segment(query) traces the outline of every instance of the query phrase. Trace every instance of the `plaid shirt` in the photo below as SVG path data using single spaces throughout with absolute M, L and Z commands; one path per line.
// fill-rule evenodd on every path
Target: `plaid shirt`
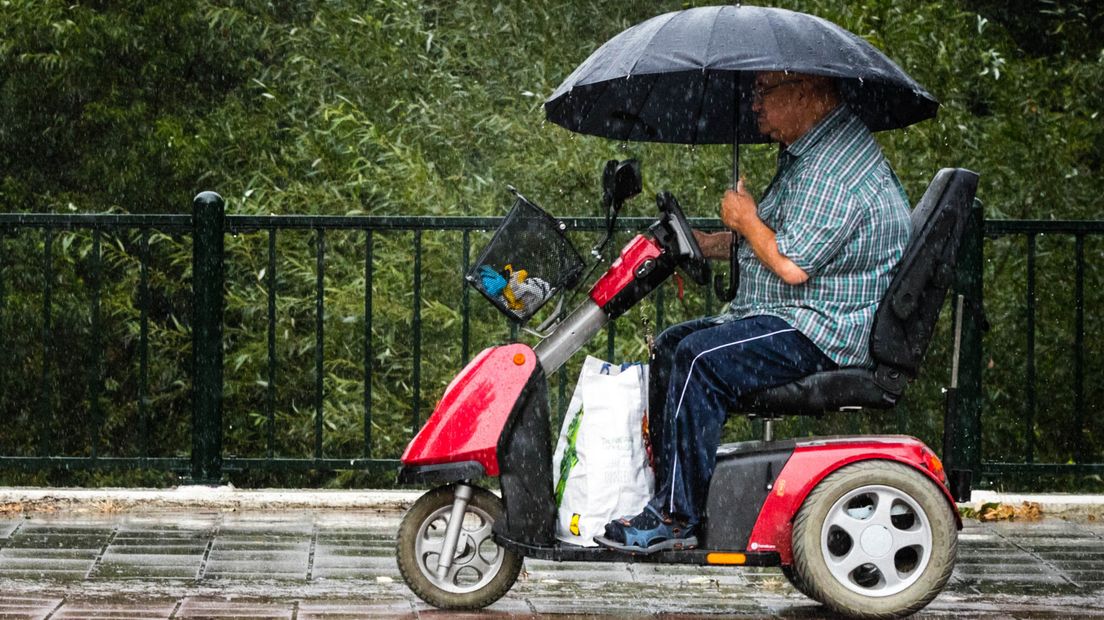
M 867 127 L 843 104 L 779 154 L 778 170 L 758 208 L 759 217 L 776 233 L 777 249 L 810 276 L 805 284 L 789 286 L 757 259 L 747 243 L 740 245 L 741 284 L 728 312 L 739 318 L 755 315 L 772 315 L 781 318 L 803 333 L 840 366 L 873 366 L 869 353 L 869 337 L 876 308 L 889 284 L 894 267 L 902 255 L 911 230 L 908 197 Z

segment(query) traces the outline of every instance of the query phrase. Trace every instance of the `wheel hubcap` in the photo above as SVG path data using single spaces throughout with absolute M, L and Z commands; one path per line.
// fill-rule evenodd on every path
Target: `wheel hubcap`
M 893 595 L 904 590 L 917 580 L 926 568 L 932 552 L 932 530 L 926 513 L 912 497 L 898 489 L 880 485 L 869 485 L 853 490 L 842 497 L 832 506 L 822 527 L 821 546 L 824 559 L 832 576 L 851 591 L 867 596 L 880 597 Z
M 875 525 L 869 527 L 864 530 L 861 536 L 861 546 L 864 552 L 870 556 L 876 558 L 884 557 L 892 547 L 893 541 L 892 535 L 886 527 L 879 525 Z
M 442 581 L 436 573 L 452 508 L 450 504 L 439 509 L 422 522 L 416 540 L 415 549 L 419 569 L 435 586 L 451 593 L 467 593 L 477 591 L 491 581 L 497 574 L 503 562 L 503 551 L 494 541 L 492 535 L 493 518 L 486 512 L 469 503 L 452 562 L 446 577 Z

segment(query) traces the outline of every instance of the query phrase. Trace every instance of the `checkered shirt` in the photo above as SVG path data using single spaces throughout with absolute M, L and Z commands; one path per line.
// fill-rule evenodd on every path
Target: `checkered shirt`
M 810 276 L 804 284 L 793 286 L 786 284 L 757 259 L 747 242 L 738 250 L 742 276 L 738 293 L 728 309 L 733 316 L 772 315 L 781 318 L 803 333 L 840 366 L 873 366 L 868 346 L 874 314 L 911 234 L 910 209 L 906 193 L 867 127 L 843 104 L 790 146 L 780 151 L 778 170 L 759 205 L 759 217 L 775 232 L 778 249 Z

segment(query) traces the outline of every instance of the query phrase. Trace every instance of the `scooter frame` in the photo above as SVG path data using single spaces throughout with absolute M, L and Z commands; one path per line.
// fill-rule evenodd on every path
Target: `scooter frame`
M 557 370 L 607 323 L 632 307 L 679 269 L 701 285 L 709 281 L 709 270 L 675 199 L 665 192 L 656 197 L 662 216 L 648 231 L 632 239 L 576 308 L 534 347 L 517 343 L 482 350 L 450 383 L 430 418 L 403 453 L 400 481 L 439 485 L 416 504 L 400 528 L 398 555 L 404 579 L 419 596 L 437 606 L 471 610 L 491 603 L 510 589 L 523 557 L 557 561 L 640 562 L 716 565 L 780 566 L 797 589 L 847 615 L 886 617 L 917 611 L 941 590 L 953 566 L 956 530 L 962 528 L 939 458 L 919 440 L 905 436 L 849 436 L 770 441 L 771 418 L 766 419 L 764 439 L 719 447 L 696 548 L 635 555 L 600 547 L 583 547 L 556 541 L 547 375 Z M 905 579 L 896 574 L 892 583 L 879 576 L 871 589 L 886 588 L 882 594 L 864 591 L 855 570 L 827 566 L 828 578 L 810 563 L 814 553 L 831 553 L 832 527 L 851 527 L 850 497 L 862 500 L 882 520 L 861 525 L 848 544 L 862 546 L 860 557 L 893 564 L 884 570 L 898 571 L 897 553 L 915 553 Z M 482 586 L 452 588 L 452 576 L 465 569 L 461 557 L 475 558 L 488 535 L 507 555 L 510 568 L 480 577 Z M 486 476 L 499 478 L 502 499 L 491 528 L 479 526 L 479 542 L 461 532 L 469 502 L 483 501 L 482 513 L 499 502 L 472 483 Z M 899 502 L 912 506 L 926 541 L 918 547 L 909 533 L 899 542 L 893 509 Z M 438 557 L 434 569 L 419 550 L 428 527 L 448 513 L 443 540 L 432 544 L 429 552 Z M 939 557 L 937 571 L 926 570 L 934 557 Z M 907 587 L 916 593 L 895 597 Z M 910 588 L 923 578 L 923 588 Z
M 822 437 L 787 441 L 755 441 L 720 447 L 699 548 L 633 556 L 607 549 L 558 544 L 554 536 L 556 510 L 552 495 L 551 449 L 546 375 L 555 371 L 611 320 L 626 311 L 673 274 L 681 256 L 689 255 L 689 227 L 672 197 L 662 195 L 657 199 L 665 216 L 650 229 L 652 239 L 639 234 L 627 244 L 605 274 L 593 285 L 586 300 L 534 348 L 518 343 L 489 348 L 477 355 L 450 383 L 432 415 L 402 456 L 402 482 L 458 483 L 457 491 L 483 476 L 499 477 L 506 517 L 495 525 L 495 541 L 523 556 L 551 560 L 594 561 L 636 561 L 701 564 L 788 565 L 793 562 L 790 541 L 793 517 L 810 491 L 828 475 L 853 462 L 876 459 L 901 463 L 918 471 L 939 487 L 952 510 L 954 506 L 939 458 L 919 440 L 905 436 Z

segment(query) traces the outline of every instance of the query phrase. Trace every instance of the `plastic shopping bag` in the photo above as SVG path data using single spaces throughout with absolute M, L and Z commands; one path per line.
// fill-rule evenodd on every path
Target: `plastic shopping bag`
M 558 508 L 557 539 L 580 546 L 594 546 L 593 537 L 604 534 L 604 525 L 614 518 L 639 513 L 654 493 L 654 477 L 645 445 L 647 394 L 647 364 L 632 364 L 619 367 L 589 356 L 584 362 L 579 379 L 565 415 L 553 459 L 553 476 L 556 481 L 555 496 Z

